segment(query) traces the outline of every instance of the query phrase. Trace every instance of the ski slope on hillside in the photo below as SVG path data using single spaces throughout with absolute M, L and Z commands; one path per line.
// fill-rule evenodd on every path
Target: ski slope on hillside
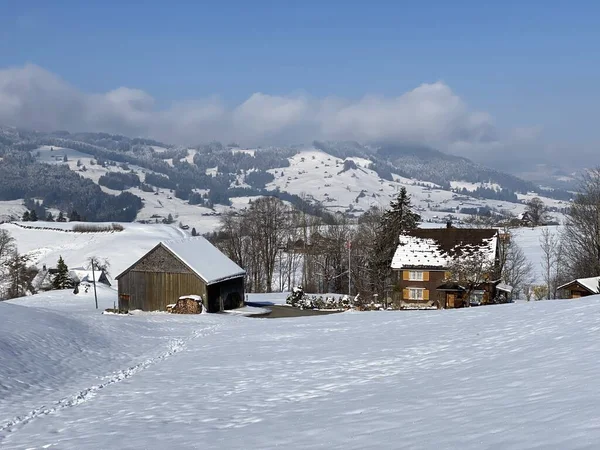
M 4 449 L 39 448 L 83 449 L 236 448 L 303 448 L 362 449 L 366 448 L 557 449 L 594 448 L 600 440 L 600 394 L 595 386 L 600 373 L 596 336 L 600 328 L 596 318 L 600 313 L 600 295 L 574 301 L 547 301 L 439 311 L 347 313 L 326 316 L 273 320 L 224 315 L 181 316 L 156 313 L 118 317 L 97 314 L 87 298 L 76 308 L 72 299 L 53 293 L 0 304 L 0 358 L 12 367 L 30 369 L 25 388 L 8 375 L 6 363 L 0 365 L 0 383 L 8 382 L 15 395 L 0 400 L 0 447 Z M 64 377 L 54 376 L 51 362 L 70 357 Z

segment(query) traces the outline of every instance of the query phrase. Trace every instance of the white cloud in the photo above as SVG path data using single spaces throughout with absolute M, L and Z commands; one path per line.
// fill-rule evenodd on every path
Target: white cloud
M 276 96 L 263 93 L 254 93 L 244 102 L 232 108 L 226 108 L 217 97 L 174 104 L 165 109 L 159 109 L 151 95 L 141 90 L 123 87 L 101 94 L 81 92 L 55 75 L 35 65 L 27 65 L 23 67 L 0 70 L 0 123 L 43 130 L 98 131 L 151 137 L 169 142 L 194 144 L 216 139 L 227 141 L 236 140 L 244 144 L 260 144 L 294 142 L 309 142 L 315 139 L 351 139 L 365 141 L 399 141 L 429 144 L 444 149 L 472 149 L 493 144 L 498 140 L 496 129 L 490 116 L 486 113 L 473 111 L 444 83 L 423 84 L 408 92 L 393 98 L 369 96 L 354 101 L 331 97 L 320 99 L 302 95 Z

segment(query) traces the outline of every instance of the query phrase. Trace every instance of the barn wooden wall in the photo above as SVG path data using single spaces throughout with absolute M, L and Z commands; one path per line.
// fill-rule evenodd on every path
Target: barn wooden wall
M 123 294 L 129 295 L 129 310 L 139 309 L 146 311 L 165 311 L 168 304 L 176 303 L 180 296 L 193 294 L 200 295 L 206 300 L 207 297 L 206 286 L 195 274 L 130 271 L 119 280 L 119 297 Z
M 180 296 L 193 294 L 202 296 L 206 303 L 207 297 L 207 289 L 205 283 L 177 259 L 161 247 L 158 247 L 143 258 L 128 272 L 118 280 L 118 287 L 119 299 L 124 295 L 129 295 L 129 310 L 139 309 L 145 311 L 166 310 L 166 305 L 176 302 Z M 119 308 L 125 307 L 119 300 Z

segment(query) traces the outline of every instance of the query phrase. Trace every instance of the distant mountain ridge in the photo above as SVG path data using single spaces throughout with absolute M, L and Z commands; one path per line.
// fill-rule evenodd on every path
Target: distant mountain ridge
M 308 148 L 314 148 L 343 161 L 349 158 L 362 159 L 361 168 L 376 172 L 368 177 L 396 183 L 399 176 L 412 184 L 432 183 L 443 190 L 480 198 L 517 202 L 517 192 L 524 195 L 533 192 L 560 200 L 567 200 L 572 194 L 566 191 L 542 189 L 539 185 L 475 163 L 469 159 L 448 154 L 426 146 L 388 143 L 361 143 L 349 141 L 313 142 L 311 146 L 273 146 L 264 148 L 244 149 L 234 144 L 226 145 L 216 142 L 190 147 L 176 146 L 149 139 L 90 132 L 72 133 L 65 131 L 42 132 L 0 126 L 0 170 L 7 174 L 16 173 L 30 179 L 20 184 L 9 176 L 0 181 L 0 201 L 22 198 L 41 198 L 46 206 L 66 210 L 85 207 L 83 197 L 93 196 L 101 214 L 88 209 L 84 213 L 93 220 L 117 218 L 130 221 L 149 201 L 146 194 L 162 195 L 162 190 L 167 189 L 172 196 L 188 204 L 212 209 L 216 205 L 231 205 L 233 198 L 275 194 L 306 210 L 318 213 L 327 205 L 304 200 L 296 187 L 291 189 L 297 177 L 287 171 L 289 180 L 285 183 L 274 182 L 290 165 L 291 157 Z M 64 155 L 64 161 L 48 152 L 55 148 Z M 98 174 L 92 176 L 86 165 L 93 165 Z M 69 166 L 71 173 L 63 167 L 47 168 L 48 164 Z M 360 198 L 380 194 L 360 191 Z M 61 177 L 68 181 L 66 188 L 55 180 Z M 112 198 L 120 193 L 129 195 L 116 201 Z M 132 206 L 123 211 L 126 201 L 131 201 Z M 67 152 L 78 160 L 67 159 Z M 332 173 L 324 172 L 326 178 L 333 177 Z M 326 157 L 321 163 L 328 166 Z M 375 191 L 375 183 L 368 183 Z M 355 178 L 351 183 L 361 183 Z

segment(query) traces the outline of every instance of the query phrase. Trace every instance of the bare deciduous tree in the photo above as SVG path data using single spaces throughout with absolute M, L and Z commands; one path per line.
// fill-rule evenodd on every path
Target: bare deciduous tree
M 283 251 L 290 244 L 291 226 L 291 210 L 285 203 L 274 197 L 262 197 L 253 202 L 248 210 L 237 216 L 233 214 L 224 215 L 221 220 L 221 227 L 214 240 L 219 247 L 233 260 L 247 270 L 247 291 L 262 292 L 271 292 L 274 286 L 274 277 L 276 270 L 280 265 Z
M 532 278 L 533 266 L 526 256 L 522 249 L 515 240 L 507 228 L 500 233 L 499 258 L 499 269 L 501 278 L 503 282 L 513 287 L 513 295 L 519 296 L 525 290 L 525 286 L 532 282 Z
M 9 256 L 15 249 L 15 241 L 8 231 L 0 228 L 0 262 L 5 260 L 5 258 Z
M 450 279 L 457 281 L 466 288 L 465 297 L 468 299 L 472 293 L 478 286 L 487 281 L 491 281 L 494 277 L 494 273 L 496 269 L 494 264 L 484 252 L 473 252 L 475 253 L 454 258 L 448 268 L 450 275 Z
M 554 233 L 548 228 L 544 228 L 541 233 L 539 240 L 542 253 L 542 259 L 541 264 L 543 273 L 544 281 L 546 284 L 546 294 L 548 298 L 556 298 L 556 289 L 560 271 L 560 255 L 562 254 L 561 243 L 558 233 Z
M 547 219 L 548 215 L 548 208 L 539 197 L 535 197 L 527 202 L 526 206 L 526 210 L 533 226 L 538 226 L 544 224 Z
M 8 299 L 24 296 L 29 292 L 33 292 L 34 290 L 31 283 L 37 273 L 37 269 L 28 266 L 29 258 L 27 255 L 19 254 L 15 248 L 5 260 L 4 264 L 7 269 L 7 276 L 6 280 L 8 281 L 7 297 Z
M 96 309 L 98 309 L 98 305 L 96 283 L 96 271 L 104 271 L 107 275 L 109 274 L 110 264 L 107 259 L 101 259 L 95 256 L 88 257 L 88 267 L 92 272 L 92 277 Z
M 0 300 L 4 299 L 8 297 L 5 287 L 7 283 L 8 275 L 8 270 L 7 261 L 12 254 L 15 250 L 15 243 L 14 239 L 7 230 L 2 229 L 0 232 Z
M 600 167 L 588 171 L 584 174 L 580 183 L 579 193 L 574 200 L 569 210 L 561 238 L 565 266 L 570 278 L 592 277 L 600 275 Z

